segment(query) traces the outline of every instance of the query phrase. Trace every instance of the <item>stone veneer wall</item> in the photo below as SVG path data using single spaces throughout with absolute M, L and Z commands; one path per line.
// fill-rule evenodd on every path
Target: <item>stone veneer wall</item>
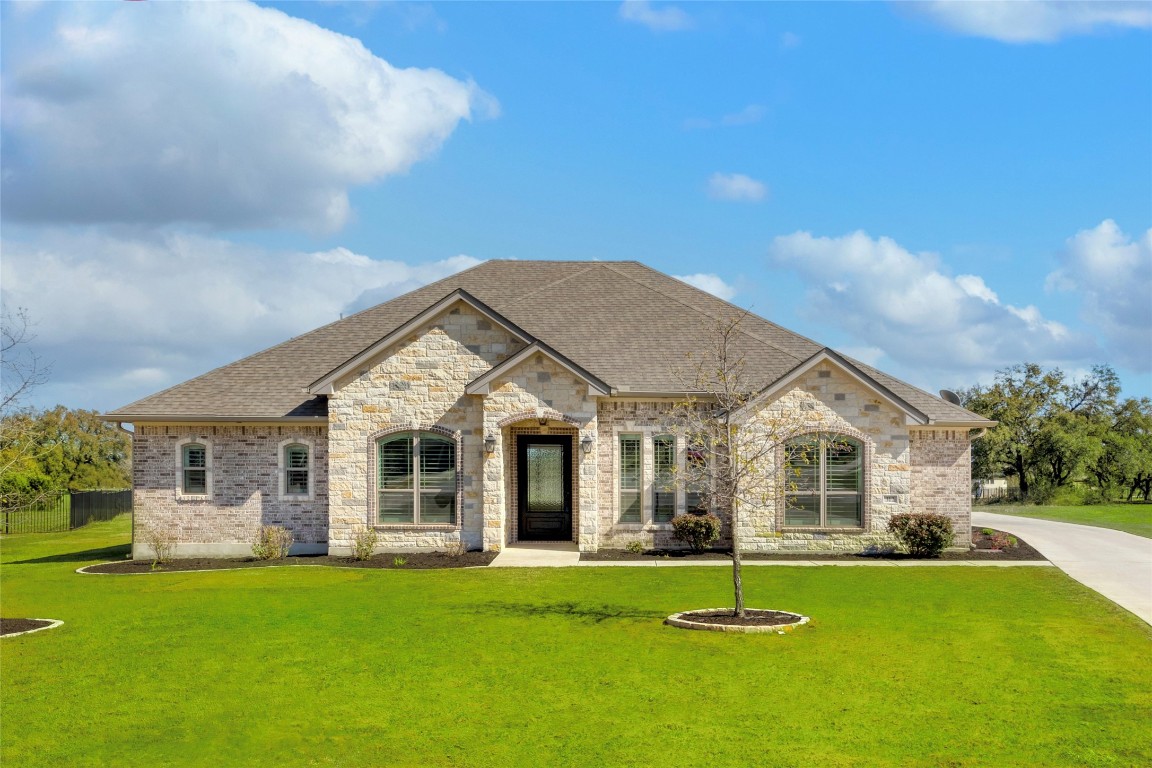
M 905 414 L 834 365 L 822 363 L 806 373 L 789 392 L 783 394 L 761 411 L 763 417 L 805 418 L 811 429 L 851 437 L 864 443 L 866 456 L 864 529 L 849 531 L 803 529 L 791 530 L 781 528 L 780 501 L 768 508 L 745 510 L 741 539 L 748 551 L 851 551 L 871 547 L 892 547 L 896 541 L 887 531 L 887 522 L 893 514 L 912 511 L 909 433 Z M 773 461 L 765 468 L 767 472 L 776 473 Z
M 964 547 L 968 539 L 967 534 L 971 526 L 971 442 L 967 430 L 927 429 L 915 429 L 911 431 L 912 447 L 911 470 L 912 506 L 914 511 L 942 514 L 952 519 L 954 531 L 957 535 L 954 545 Z
M 764 407 L 761 413 L 764 418 L 783 413 L 807 421 L 812 428 L 847 434 L 865 442 L 871 459 L 865 475 L 867 502 L 865 531 L 839 532 L 832 530 L 778 530 L 778 503 L 743 511 L 740 534 L 745 551 L 805 551 L 858 550 L 867 546 L 892 547 L 896 540 L 885 530 L 892 513 L 913 511 L 910 435 L 903 412 L 890 405 L 836 367 L 826 362 L 809 372 L 792 389 Z M 651 522 L 649 510 L 652 476 L 651 435 L 669 433 L 672 402 L 602 399 L 599 406 L 600 538 L 600 547 L 619 548 L 635 540 L 656 547 L 683 547 L 670 536 L 671 525 Z M 616 496 L 616 435 L 620 432 L 644 433 L 643 467 L 645 524 L 618 524 L 619 506 Z M 770 476 L 775 473 L 774 462 L 768 462 L 763 470 Z M 683 509 L 682 491 L 678 493 L 678 512 Z M 960 491 L 967 492 L 966 482 Z
M 369 494 L 375 492 L 372 437 L 382 430 L 398 426 L 421 430 L 435 425 L 459 434 L 462 497 L 457 510 L 458 526 L 376 525 L 379 540 L 377 551 L 440 550 L 462 539 L 470 549 L 489 545 L 484 530 L 484 413 L 480 397 L 465 394 L 465 385 L 522 349 L 524 344 L 462 301 L 383 353 L 378 360 L 339 385 L 329 400 L 330 548 L 333 553 L 349 553 L 354 531 L 376 521 L 369 519 Z
M 508 518 L 514 509 L 513 499 L 516 492 L 509 467 L 515 450 L 512 428 L 538 426 L 538 418 L 548 418 L 547 427 L 576 427 L 573 450 L 578 462 L 578 470 L 574 478 L 575 486 L 573 533 L 581 551 L 595 551 L 598 538 L 597 491 L 599 484 L 595 453 L 585 456 L 579 444 L 584 436 L 596 436 L 596 400 L 589 392 L 587 384 L 562 366 L 542 354 L 535 354 L 502 377 L 492 381 L 489 394 L 483 396 L 483 434 L 497 436 L 497 449 L 485 458 L 483 475 L 484 525 L 484 550 L 498 550 L 507 542 L 508 529 L 516 523 Z
M 160 527 L 176 538 L 176 556 L 239 556 L 250 554 L 252 541 L 259 525 L 281 525 L 292 530 L 295 541 L 293 552 L 326 552 L 328 537 L 328 451 L 326 427 L 258 425 L 166 425 L 138 424 L 133 437 L 134 529 L 133 557 L 151 557 L 151 550 L 142 536 L 147 527 Z M 281 443 L 290 440 L 311 444 L 312 498 L 284 500 L 280 498 L 279 455 Z M 210 445 L 211 496 L 182 496 L 179 491 L 182 479 L 180 443 L 189 438 Z

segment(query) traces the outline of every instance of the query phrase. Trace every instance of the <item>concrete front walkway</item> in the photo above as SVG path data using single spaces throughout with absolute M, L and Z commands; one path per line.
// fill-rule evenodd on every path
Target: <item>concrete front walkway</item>
M 579 564 L 579 552 L 576 542 L 537 542 L 533 541 L 506 545 L 488 567 L 553 567 L 574 566 Z
M 974 527 L 989 527 L 1017 534 L 1047 557 L 1070 576 L 1152 624 L 1152 539 L 1104 528 L 998 514 L 973 510 L 972 523 Z

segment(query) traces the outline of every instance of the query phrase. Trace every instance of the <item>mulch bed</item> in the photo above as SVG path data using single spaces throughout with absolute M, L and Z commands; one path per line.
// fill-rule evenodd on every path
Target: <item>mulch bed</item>
M 0 636 L 19 633 L 49 626 L 53 623 L 47 620 L 16 618 L 0 618 Z
M 984 534 L 982 528 L 972 528 L 972 541 L 975 549 L 959 552 L 946 552 L 930 560 L 947 561 L 1047 561 L 1043 555 L 1017 536 L 1017 547 L 1001 551 L 993 548 L 991 544 L 991 536 Z M 674 550 L 654 549 L 639 553 L 613 549 L 602 549 L 595 553 L 580 553 L 581 561 L 647 561 L 655 559 L 700 560 L 731 560 L 730 549 L 714 549 L 696 555 L 687 550 Z M 864 559 L 908 561 L 925 560 L 901 552 L 809 552 L 743 553 L 743 561 L 782 561 L 835 560 L 854 561 Z
M 491 563 L 498 553 L 475 551 L 457 555 L 440 552 L 430 552 L 399 554 L 379 554 L 366 561 L 358 561 L 350 557 L 321 555 L 288 557 L 281 560 L 257 560 L 253 558 L 206 558 L 176 559 L 161 565 L 157 571 L 153 571 L 151 560 L 147 559 L 112 562 L 87 567 L 85 571 L 89 573 L 112 574 L 125 574 L 234 569 L 294 565 L 321 565 L 354 568 L 413 570 L 471 567 L 483 567 Z M 401 558 L 404 564 L 398 564 Z
M 754 609 L 746 609 L 744 618 L 740 618 L 731 613 L 686 613 L 682 618 L 696 623 L 733 626 L 772 626 L 790 624 L 798 621 L 799 617 L 795 614 L 786 612 Z

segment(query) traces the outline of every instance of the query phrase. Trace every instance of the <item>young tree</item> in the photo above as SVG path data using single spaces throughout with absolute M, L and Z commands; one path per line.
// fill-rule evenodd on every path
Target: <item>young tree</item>
M 34 442 L 30 436 L 31 422 L 26 401 L 33 390 L 47 380 L 49 367 L 40 359 L 30 345 L 34 337 L 26 310 L 20 308 L 14 313 L 5 310 L 0 318 L 0 506 L 7 509 L 36 499 L 50 488 L 50 481 L 39 468 L 35 460 Z
M 794 486 L 797 479 L 785 477 L 785 466 L 794 459 L 809 458 L 814 444 L 797 438 L 827 429 L 828 418 L 811 395 L 792 393 L 770 403 L 757 402 L 758 388 L 751 383 L 742 347 L 740 326 L 746 313 L 723 318 L 713 328 L 713 340 L 703 353 L 689 356 L 684 367 L 676 372 L 686 390 L 686 397 L 674 407 L 674 420 L 686 443 L 689 457 L 678 477 L 679 484 L 702 497 L 703 507 L 712 509 L 726 522 L 732 541 L 733 582 L 736 616 L 745 617 L 742 575 L 741 537 L 751 533 L 748 511 L 781 503 L 790 484 Z

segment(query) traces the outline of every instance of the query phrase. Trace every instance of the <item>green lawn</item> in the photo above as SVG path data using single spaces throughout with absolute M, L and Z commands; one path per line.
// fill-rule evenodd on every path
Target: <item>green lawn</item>
M 0 747 L 3 766 L 171 765 L 334 766 L 745 765 L 768 766 L 1127 766 L 1152 764 L 1152 628 L 1051 568 L 864 568 L 756 567 L 744 573 L 751 606 L 797 610 L 814 617 L 809 626 L 789 635 L 729 635 L 672 629 L 660 621 L 675 610 L 731 604 L 729 572 L 721 568 L 595 568 L 403 572 L 301 568 L 124 576 L 81 576 L 74 567 L 125 553 L 125 520 L 67 533 L 5 537 L 2 544 L 3 615 L 64 619 L 62 628 L 0 641 Z
M 1114 529 L 1145 537 L 1152 538 L 1152 503 L 1118 503 L 1103 505 L 1066 506 L 1020 505 L 1001 504 L 973 506 L 974 510 L 1088 525 Z

